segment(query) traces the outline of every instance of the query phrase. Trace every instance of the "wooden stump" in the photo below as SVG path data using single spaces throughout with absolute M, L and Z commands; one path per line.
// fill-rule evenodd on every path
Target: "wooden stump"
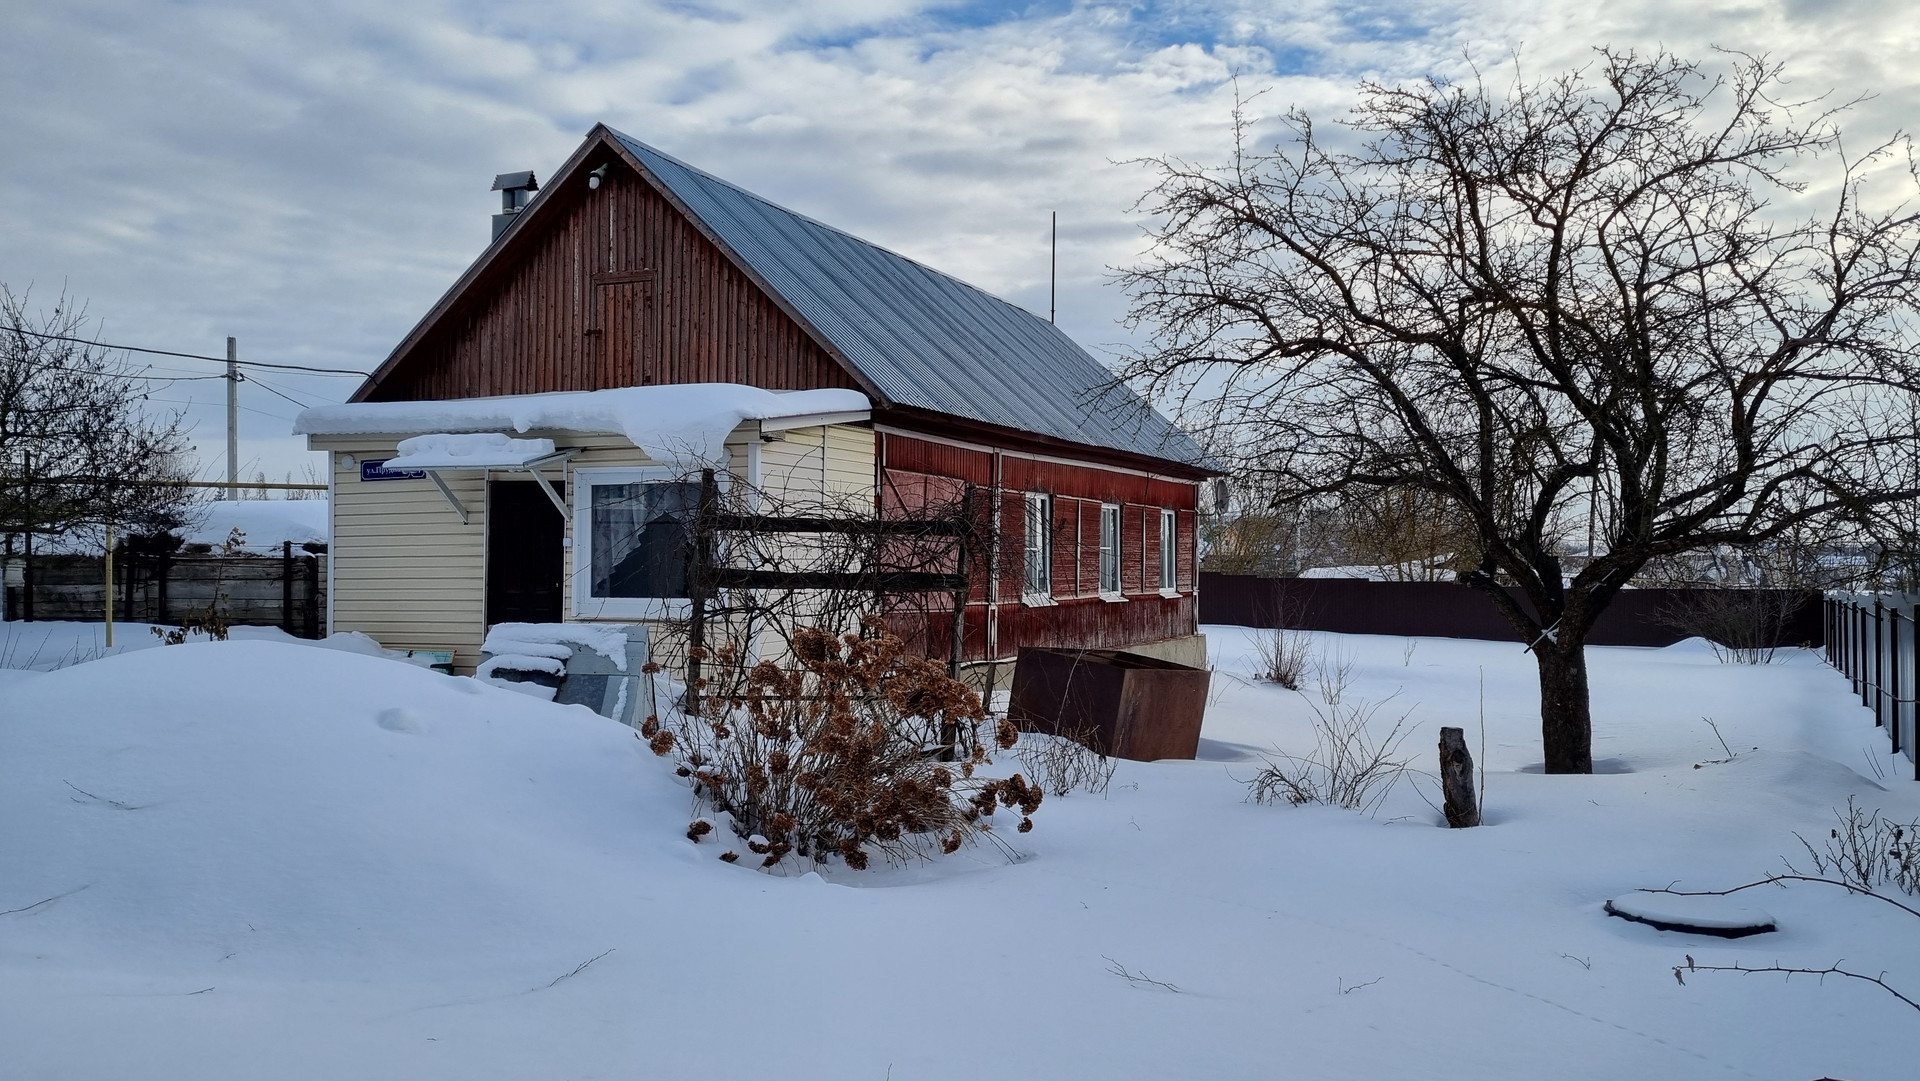
M 1463 729 L 1458 727 L 1444 727 L 1440 729 L 1439 751 L 1440 771 L 1444 796 L 1444 813 L 1451 828 L 1475 827 L 1481 824 L 1480 810 L 1475 796 L 1473 761 L 1465 743 Z

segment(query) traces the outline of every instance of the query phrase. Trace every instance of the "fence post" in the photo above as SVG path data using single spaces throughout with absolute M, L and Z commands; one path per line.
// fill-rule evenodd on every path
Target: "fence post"
M 1869 684 L 1872 704 L 1877 728 L 1885 723 L 1882 712 L 1882 685 L 1884 681 L 1884 660 L 1882 654 L 1882 604 L 1877 595 L 1874 600 L 1872 629 L 1872 678 Z
M 320 623 L 322 599 L 320 589 L 319 561 L 321 557 L 317 554 L 312 554 L 306 557 L 305 565 L 307 588 L 307 603 L 305 611 L 305 637 L 316 640 L 321 639 Z
M 1910 650 L 1908 707 L 1912 720 L 1913 739 L 1909 741 L 1905 752 L 1914 763 L 1914 779 L 1920 782 L 1920 745 L 1920 711 L 1920 604 L 1916 604 L 1910 613 Z
M 291 540 L 283 540 L 283 547 L 281 573 L 282 593 L 280 628 L 290 635 L 293 633 L 293 575 L 294 569 Z
M 1822 593 L 1823 649 L 1828 665 L 1832 666 L 1834 654 L 1834 647 L 1832 637 L 1832 605 L 1831 598 Z
M 1900 609 L 1896 606 L 1890 609 L 1889 630 L 1887 645 L 1887 674 L 1883 696 L 1889 703 L 1888 726 L 1892 752 L 1897 754 L 1901 751 L 1900 710 L 1901 705 L 1899 651 L 1901 616 Z
M 1868 703 L 1866 656 L 1866 610 L 1864 604 L 1855 603 L 1855 652 L 1856 684 L 1863 706 Z

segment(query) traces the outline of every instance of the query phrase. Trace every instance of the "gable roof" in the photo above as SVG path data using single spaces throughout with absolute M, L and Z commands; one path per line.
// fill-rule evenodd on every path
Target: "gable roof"
M 959 280 L 768 201 L 618 131 L 611 133 L 752 272 L 788 302 L 827 343 L 892 403 L 1198 466 L 1206 463 L 1202 450 L 1053 324 Z
M 875 408 L 906 407 L 1182 464 L 1206 472 L 1219 471 L 1189 435 L 1174 426 L 1053 324 L 964 282 L 752 194 L 632 137 L 600 124 L 549 181 L 549 192 L 571 181 L 596 145 L 609 142 L 747 274 L 769 292 L 876 399 Z M 353 400 L 365 398 L 444 311 L 546 206 L 538 195 L 360 389 Z

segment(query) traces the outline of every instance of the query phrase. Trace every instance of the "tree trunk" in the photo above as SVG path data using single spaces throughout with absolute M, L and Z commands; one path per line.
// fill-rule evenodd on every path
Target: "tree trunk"
M 1440 731 L 1439 752 L 1440 773 L 1444 797 L 1443 812 L 1450 828 L 1467 828 L 1481 825 L 1480 810 L 1475 792 L 1472 757 L 1465 744 L 1463 728 L 1443 726 Z
M 1592 768 L 1590 699 L 1583 641 L 1568 641 L 1557 643 L 1542 639 L 1535 650 L 1541 689 L 1541 709 L 1545 772 L 1549 774 L 1591 774 Z

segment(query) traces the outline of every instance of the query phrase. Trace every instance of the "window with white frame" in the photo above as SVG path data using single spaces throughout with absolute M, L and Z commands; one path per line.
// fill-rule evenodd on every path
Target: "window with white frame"
M 1177 551 L 1177 536 L 1175 511 L 1163 509 L 1160 513 L 1160 581 L 1159 586 L 1162 591 L 1172 591 L 1176 589 Z
M 700 485 L 661 469 L 575 469 L 574 474 L 573 614 L 586 617 L 655 618 L 680 615 L 687 607 L 691 521 L 698 507 Z
M 1117 596 L 1121 591 L 1120 554 L 1120 531 L 1121 509 L 1118 505 L 1103 504 L 1100 513 L 1099 560 L 1099 590 L 1101 594 Z
M 1032 492 L 1025 496 L 1024 567 L 1023 597 L 1030 602 L 1050 600 L 1051 591 L 1052 530 L 1051 497 L 1044 493 Z

